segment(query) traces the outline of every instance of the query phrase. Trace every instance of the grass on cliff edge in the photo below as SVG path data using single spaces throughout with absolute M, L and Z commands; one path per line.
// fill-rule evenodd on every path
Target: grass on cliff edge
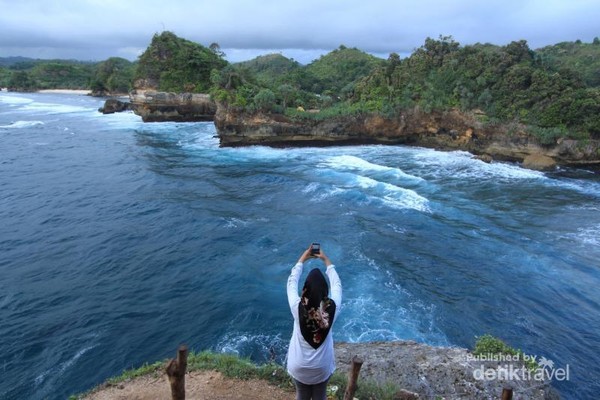
M 476 356 L 503 355 L 519 356 L 519 360 L 523 360 L 524 364 L 529 370 L 534 371 L 540 368 L 539 364 L 534 359 L 526 357 L 524 352 L 520 349 L 516 349 L 508 345 L 501 340 L 489 334 L 486 334 L 479 337 L 476 342 L 472 353 Z
M 284 368 L 280 365 L 273 363 L 258 365 L 254 364 L 251 360 L 234 355 L 206 351 L 198 353 L 189 353 L 187 371 L 210 370 L 218 371 L 228 378 L 235 378 L 244 380 L 251 379 L 260 379 L 285 390 L 294 391 L 294 384 Z M 105 383 L 90 391 L 98 390 L 105 386 L 111 386 L 143 376 L 150 375 L 160 376 L 165 374 L 166 361 L 143 365 L 138 368 L 124 371 L 121 375 L 111 378 Z M 359 384 L 355 396 L 360 399 L 379 399 L 383 400 L 392 399 L 399 388 L 391 383 L 381 385 L 369 380 L 359 379 Z M 347 377 L 345 373 L 335 372 L 329 382 L 328 387 L 329 399 L 343 399 L 347 384 Z M 83 399 L 89 392 L 70 396 L 68 400 L 76 400 Z

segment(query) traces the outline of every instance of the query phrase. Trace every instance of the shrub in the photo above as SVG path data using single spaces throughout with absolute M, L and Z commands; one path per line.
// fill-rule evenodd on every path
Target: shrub
M 256 95 L 253 100 L 255 105 L 258 110 L 264 112 L 268 112 L 272 111 L 275 105 L 276 100 L 275 95 L 270 89 L 261 89 Z
M 475 346 L 472 352 L 475 356 L 502 355 L 506 355 L 519 356 L 520 359 L 524 361 L 526 367 L 531 370 L 539 369 L 537 362 L 531 359 L 525 360 L 525 354 L 520 349 L 516 349 L 508 345 L 501 340 L 489 334 L 485 334 L 477 339 Z

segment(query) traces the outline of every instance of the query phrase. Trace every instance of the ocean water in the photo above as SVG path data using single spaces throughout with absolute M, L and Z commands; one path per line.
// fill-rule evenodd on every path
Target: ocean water
M 435 345 L 472 347 L 476 337 L 489 332 L 525 352 L 553 360 L 556 367 L 570 367 L 570 381 L 554 382 L 564 399 L 595 399 L 600 391 L 600 176 L 590 171 L 568 169 L 544 174 L 501 163 L 485 164 L 465 153 L 396 146 L 368 146 L 290 149 L 259 147 L 219 148 L 213 123 L 144 123 L 132 113 L 101 115 L 96 111 L 102 101 L 84 96 L 0 93 L 0 399 L 61 399 L 89 389 L 128 368 L 174 356 L 179 344 L 186 343 L 193 349 L 233 352 L 261 362 L 272 356 L 282 363 L 291 331 L 291 316 L 286 303 L 285 284 L 290 268 L 310 242 L 318 240 L 337 266 L 344 288 L 343 306 L 333 333 L 337 342 L 409 339 Z

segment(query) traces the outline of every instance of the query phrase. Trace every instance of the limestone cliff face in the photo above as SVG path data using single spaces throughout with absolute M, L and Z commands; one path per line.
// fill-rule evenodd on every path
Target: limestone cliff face
M 293 120 L 280 114 L 242 114 L 234 112 L 219 104 L 215 118 L 215 123 L 222 146 L 268 145 L 273 146 L 317 146 L 351 144 L 405 144 L 449 150 L 464 150 L 479 155 L 490 156 L 494 159 L 520 162 L 529 157 L 528 167 L 536 169 L 552 168 L 556 165 L 600 165 L 600 140 L 589 140 L 582 142 L 571 140 L 562 140 L 551 146 L 542 146 L 530 135 L 526 133 L 524 126 L 484 125 L 472 114 L 467 114 L 457 110 L 425 113 L 417 108 L 409 110 L 390 118 L 375 115 L 349 116 L 330 118 L 320 121 L 311 119 Z M 542 164 L 536 164 L 535 160 L 543 160 Z
M 187 121 L 213 121 L 216 110 L 216 105 L 207 94 L 158 92 L 153 90 L 135 90 L 130 93 L 130 98 L 131 108 L 135 114 L 140 115 L 144 122 Z
M 500 399 L 503 387 L 512 386 L 514 398 L 524 400 L 559 400 L 559 395 L 549 382 L 532 379 L 519 380 L 498 372 L 497 379 L 482 379 L 482 371 L 520 370 L 524 364 L 521 360 L 511 361 L 500 360 L 494 361 L 480 360 L 466 349 L 451 347 L 435 347 L 417 343 L 413 341 L 396 341 L 394 342 L 347 343 L 335 343 L 336 366 L 338 370 L 346 372 L 350 369 L 352 356 L 358 355 L 364 361 L 359 377 L 359 385 L 361 379 L 373 380 L 381 384 L 390 382 L 403 389 L 419 396 L 420 399 L 438 399 L 436 398 L 473 400 L 486 399 Z

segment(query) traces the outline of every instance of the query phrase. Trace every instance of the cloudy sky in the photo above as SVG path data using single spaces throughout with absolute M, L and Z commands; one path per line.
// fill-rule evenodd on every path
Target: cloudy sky
M 134 60 L 148 45 L 154 33 L 169 30 L 182 37 L 206 45 L 217 42 L 226 53 L 229 61 L 238 61 L 273 52 L 279 52 L 306 64 L 342 44 L 385 57 L 391 52 L 407 55 L 423 44 L 425 38 L 451 35 L 462 44 L 485 42 L 504 45 L 514 40 L 526 39 L 533 49 L 563 41 L 581 40 L 588 43 L 600 34 L 600 0 L 295 0 L 75 0 L 0 0 L 0 57 L 19 56 L 38 58 L 68 58 L 84 60 L 102 60 L 114 55 Z

